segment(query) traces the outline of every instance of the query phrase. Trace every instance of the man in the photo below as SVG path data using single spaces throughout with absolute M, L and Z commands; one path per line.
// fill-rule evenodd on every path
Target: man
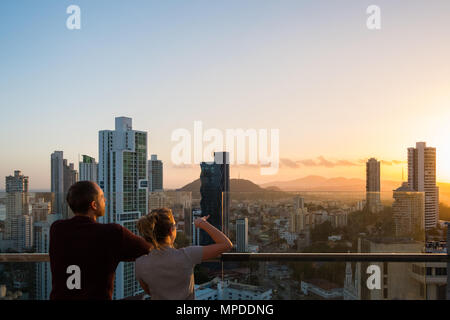
M 103 224 L 96 222 L 97 217 L 105 215 L 105 200 L 103 192 L 96 183 L 89 181 L 80 181 L 71 186 L 67 195 L 67 201 L 75 216 L 71 219 L 55 221 L 52 225 L 50 231 L 50 244 L 49 251 L 52 276 L 52 291 L 50 295 L 50 300 L 85 300 L 90 299 L 111 300 L 113 291 L 115 271 L 119 261 L 133 261 L 137 258 L 149 252 L 151 246 L 142 238 L 135 235 L 127 229 L 117 224 Z

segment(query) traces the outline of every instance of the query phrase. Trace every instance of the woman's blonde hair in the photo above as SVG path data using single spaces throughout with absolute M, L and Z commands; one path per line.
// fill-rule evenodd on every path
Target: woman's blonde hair
M 171 231 L 174 226 L 174 220 L 172 210 L 168 208 L 160 208 L 153 210 L 148 214 L 140 218 L 137 223 L 137 227 L 139 232 L 145 240 L 149 242 L 153 245 L 155 249 L 161 249 L 160 243 L 164 242 L 167 236 L 171 234 Z

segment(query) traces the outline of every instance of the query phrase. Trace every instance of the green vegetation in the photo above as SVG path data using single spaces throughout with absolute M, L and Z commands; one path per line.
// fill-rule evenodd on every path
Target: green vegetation
M 332 235 L 334 228 L 333 230 L 332 224 L 328 221 L 326 221 L 312 229 L 311 232 L 311 237 L 312 243 L 315 243 L 321 241 L 328 241 L 328 237 Z
M 364 233 L 371 236 L 386 238 L 391 238 L 395 237 L 393 216 L 391 207 L 384 207 L 382 211 L 378 213 L 372 213 L 365 210 L 351 213 L 348 217 L 348 222 L 346 227 L 340 228 L 345 239 L 356 243 L 360 233 Z

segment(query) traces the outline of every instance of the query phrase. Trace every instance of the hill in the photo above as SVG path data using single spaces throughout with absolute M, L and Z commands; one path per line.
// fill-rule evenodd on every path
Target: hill
M 230 192 L 262 192 L 267 191 L 267 190 L 250 181 L 251 180 L 239 179 L 230 179 Z M 200 179 L 197 179 L 177 190 L 179 191 L 196 192 L 200 192 L 200 185 L 201 187 Z

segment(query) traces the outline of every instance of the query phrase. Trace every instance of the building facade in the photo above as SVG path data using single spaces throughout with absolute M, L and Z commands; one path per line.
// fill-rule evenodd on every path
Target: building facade
M 233 282 L 229 280 L 222 280 L 217 277 L 210 281 L 199 285 L 195 285 L 195 292 L 196 300 L 270 300 L 272 297 L 272 289 L 266 289 L 261 287 Z
M 424 194 L 423 192 L 417 192 L 410 188 L 407 182 L 404 182 L 401 187 L 397 188 L 393 193 L 394 202 L 392 204 L 395 233 L 396 237 L 406 237 L 408 236 L 416 238 L 416 240 L 425 240 L 424 225 L 424 213 L 425 209 Z
M 248 252 L 248 220 L 247 218 L 243 218 L 241 219 L 237 219 L 236 222 L 236 248 L 237 252 Z
M 380 197 L 380 162 L 374 158 L 370 158 L 366 163 L 366 205 L 369 212 L 374 213 L 381 211 L 382 207 Z
M 200 229 L 195 227 L 194 221 L 198 218 L 200 218 L 202 215 L 201 209 L 200 209 L 197 208 L 192 210 L 192 224 L 191 222 L 192 230 L 192 245 L 195 246 L 199 246 L 200 244 Z
M 94 158 L 87 155 L 82 155 L 82 160 L 79 164 L 79 181 L 90 181 L 97 182 L 98 166 L 98 165 Z
M 427 147 L 425 142 L 416 142 L 416 148 L 408 148 L 408 184 L 411 189 L 418 192 L 424 192 L 425 196 L 425 229 L 428 230 L 436 227 L 439 219 L 439 190 L 436 184 L 436 148 Z
M 98 182 L 104 193 L 107 200 L 106 205 L 105 216 L 98 220 L 102 223 L 117 223 L 137 234 L 136 224 L 139 218 L 148 212 L 147 147 L 147 132 L 132 130 L 132 118 L 118 117 L 115 121 L 115 130 L 103 130 L 99 132 L 99 149 Z M 134 262 L 121 262 L 116 269 L 115 286 L 113 299 L 121 299 L 130 297 L 142 292 L 135 278 Z
M 201 173 L 200 177 L 201 183 L 200 191 L 201 195 L 201 199 L 200 203 L 201 207 L 202 215 L 206 216 L 210 214 L 209 222 L 228 236 L 229 234 L 229 221 L 230 193 L 229 184 L 230 179 L 229 162 L 229 152 L 214 152 L 214 162 L 203 162 L 200 164 L 201 168 Z M 205 232 L 202 229 L 200 233 L 201 244 L 206 245 L 214 243 L 210 236 Z
M 52 210 L 53 213 L 61 214 L 63 219 L 71 218 L 73 215 L 65 199 L 70 186 L 78 181 L 78 174 L 74 167 L 74 163 L 69 163 L 63 156 L 63 151 L 56 151 L 51 154 L 51 191 L 55 196 L 55 201 Z
M 46 219 L 34 223 L 34 251 L 37 253 L 49 253 L 49 242 L 50 228 L 53 222 L 62 218 L 61 214 L 47 214 Z M 35 292 L 35 296 L 36 300 L 49 300 L 52 287 L 52 279 L 50 266 L 50 262 L 40 262 L 36 263 Z
M 307 208 L 304 205 L 304 198 L 302 198 L 298 196 L 297 195 L 294 199 L 294 203 L 293 212 L 291 213 L 290 230 L 291 233 L 301 233 L 306 228 L 308 224 L 307 221 L 309 217 Z
M 33 220 L 29 210 L 29 196 L 28 192 L 29 178 L 21 174 L 21 171 L 16 170 L 13 176 L 8 176 L 5 178 L 6 194 L 6 211 L 5 230 L 3 240 L 7 240 L 8 247 L 16 252 L 21 252 L 32 249 L 33 244 L 32 233 L 33 226 L 32 224 Z
M 149 192 L 158 191 L 163 191 L 163 165 L 162 161 L 157 159 L 157 155 L 153 154 L 155 155 L 151 155 L 151 159 L 149 160 L 148 161 L 148 166 Z

